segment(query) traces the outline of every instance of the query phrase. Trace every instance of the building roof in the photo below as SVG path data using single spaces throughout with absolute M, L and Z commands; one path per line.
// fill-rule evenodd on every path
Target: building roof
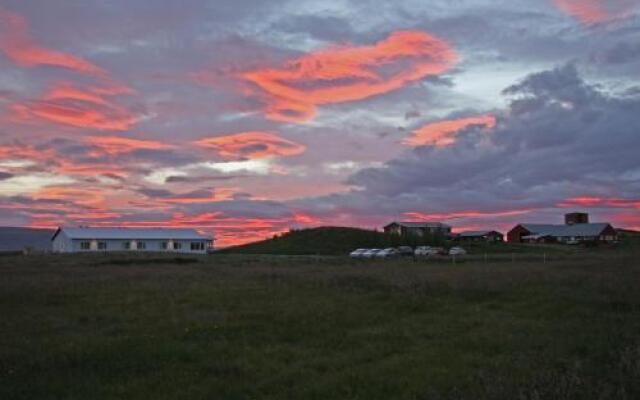
M 532 234 L 542 236 L 566 237 L 577 236 L 598 236 L 611 224 L 605 223 L 588 223 L 569 225 L 536 224 L 526 224 L 519 224 Z
M 450 226 L 449 225 L 438 222 L 399 222 L 395 221 L 385 226 L 386 227 L 395 224 L 405 227 L 410 228 L 450 228 Z
M 85 227 L 59 227 L 51 239 L 52 241 L 60 232 L 64 232 L 66 236 L 72 239 L 85 239 L 89 240 L 96 239 L 117 239 L 126 240 L 135 239 L 158 240 L 166 239 L 189 240 L 214 240 L 211 236 L 201 234 L 194 229 L 155 228 L 131 228 L 115 227 L 107 228 Z
M 459 231 L 458 236 L 463 237 L 480 237 L 488 235 L 492 233 L 496 233 L 501 234 L 500 232 L 493 230 L 486 230 L 484 231 L 466 231 L 460 232 Z

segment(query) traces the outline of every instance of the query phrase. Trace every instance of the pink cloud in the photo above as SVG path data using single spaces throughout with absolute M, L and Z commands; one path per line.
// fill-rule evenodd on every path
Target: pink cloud
M 4 52 L 12 61 L 19 65 L 29 67 L 44 65 L 55 66 L 68 69 L 87 74 L 105 75 L 105 71 L 90 62 L 78 57 L 38 45 L 30 36 L 27 22 L 21 15 L 0 9 L 0 51 Z
M 429 123 L 414 131 L 411 136 L 402 141 L 403 143 L 411 146 L 424 146 L 426 145 L 440 147 L 447 146 L 455 143 L 457 133 L 466 128 L 472 126 L 482 126 L 488 128 L 492 128 L 496 125 L 496 120 L 494 116 L 489 114 L 479 116 L 462 118 Z
M 98 86 L 80 86 L 67 82 L 58 82 L 39 98 L 25 102 L 13 104 L 10 108 L 15 112 L 14 119 L 20 122 L 32 122 L 45 121 L 82 128 L 90 128 L 100 130 L 124 131 L 129 129 L 137 122 L 137 118 L 130 110 L 118 104 L 114 97 L 133 92 L 130 88 L 117 84 Z
M 553 0 L 557 7 L 566 13 L 576 18 L 586 25 L 592 25 L 607 22 L 614 19 L 626 16 L 632 9 L 635 3 L 633 0 Z
M 391 34 L 387 38 L 369 46 L 357 46 L 343 45 L 315 51 L 298 58 L 290 60 L 281 68 L 262 68 L 240 73 L 239 78 L 252 83 L 262 90 L 266 104 L 266 117 L 273 120 L 302 123 L 313 118 L 319 105 L 339 103 L 359 100 L 396 90 L 425 77 L 440 74 L 452 68 L 457 59 L 455 52 L 447 42 L 428 33 L 417 31 L 399 31 Z
M 99 149 L 92 154 L 89 154 L 93 156 L 99 156 L 104 154 L 113 155 L 128 153 L 139 150 L 160 150 L 172 148 L 174 146 L 157 141 L 136 139 L 113 136 L 92 136 L 84 139 L 84 141 Z
M 252 131 L 254 132 L 245 132 L 228 135 L 204 138 L 193 143 L 197 146 L 214 150 L 222 157 L 232 159 L 239 159 L 244 158 L 255 159 L 278 156 L 291 156 L 300 154 L 307 150 L 305 146 L 286 139 L 275 134 L 268 132 Z

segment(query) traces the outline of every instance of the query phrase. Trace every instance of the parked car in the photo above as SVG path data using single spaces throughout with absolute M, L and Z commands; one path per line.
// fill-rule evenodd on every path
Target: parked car
M 361 248 L 360 248 L 351 252 L 349 255 L 352 258 L 361 258 L 363 253 L 369 249 Z
M 455 246 L 457 247 L 452 247 L 449 251 L 449 255 L 453 255 L 451 256 L 458 255 L 466 255 L 467 253 L 465 249 L 461 247 L 459 247 Z
M 381 251 L 381 249 L 367 249 L 366 251 L 362 253 L 361 257 L 364 258 L 374 258 L 377 253 Z
M 431 257 L 441 255 L 446 255 L 448 254 L 446 250 L 444 248 L 440 247 L 430 247 L 426 246 L 429 247 L 424 250 L 424 256 L 429 257 Z
M 376 259 L 377 258 L 390 258 L 395 257 L 400 255 L 400 253 L 397 249 L 393 248 L 387 248 L 382 250 L 375 254 Z
M 404 256 L 413 256 L 414 254 L 414 253 L 413 249 L 409 246 L 401 246 L 397 248 L 399 255 Z
M 416 256 L 428 256 L 431 250 L 431 246 L 419 246 L 415 248 L 414 255 Z

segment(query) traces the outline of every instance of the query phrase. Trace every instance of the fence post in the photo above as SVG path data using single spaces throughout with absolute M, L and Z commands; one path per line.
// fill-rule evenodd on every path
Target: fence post
M 543 264 L 546 264 L 546 253 L 547 252 L 543 253 Z

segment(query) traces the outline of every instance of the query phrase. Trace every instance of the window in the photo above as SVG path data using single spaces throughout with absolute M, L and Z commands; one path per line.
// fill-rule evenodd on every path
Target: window
M 138 250 L 142 250 L 146 249 L 146 242 L 139 241 L 138 243 L 137 241 L 137 248 Z
M 161 244 L 161 248 L 165 250 L 168 249 L 168 242 L 162 242 Z
M 106 250 L 107 248 L 107 243 L 103 241 L 99 242 L 98 241 L 97 246 L 98 250 Z
M 90 242 L 88 241 L 83 241 L 81 242 L 80 243 L 80 248 L 83 250 L 90 250 Z
M 173 245 L 174 249 L 181 249 L 182 245 L 182 243 L 176 242 L 175 241 Z
M 190 246 L 191 250 L 204 250 L 204 243 L 202 242 L 191 242 Z
M 131 248 L 131 242 L 127 241 L 122 243 L 122 248 L 125 250 L 130 250 Z

